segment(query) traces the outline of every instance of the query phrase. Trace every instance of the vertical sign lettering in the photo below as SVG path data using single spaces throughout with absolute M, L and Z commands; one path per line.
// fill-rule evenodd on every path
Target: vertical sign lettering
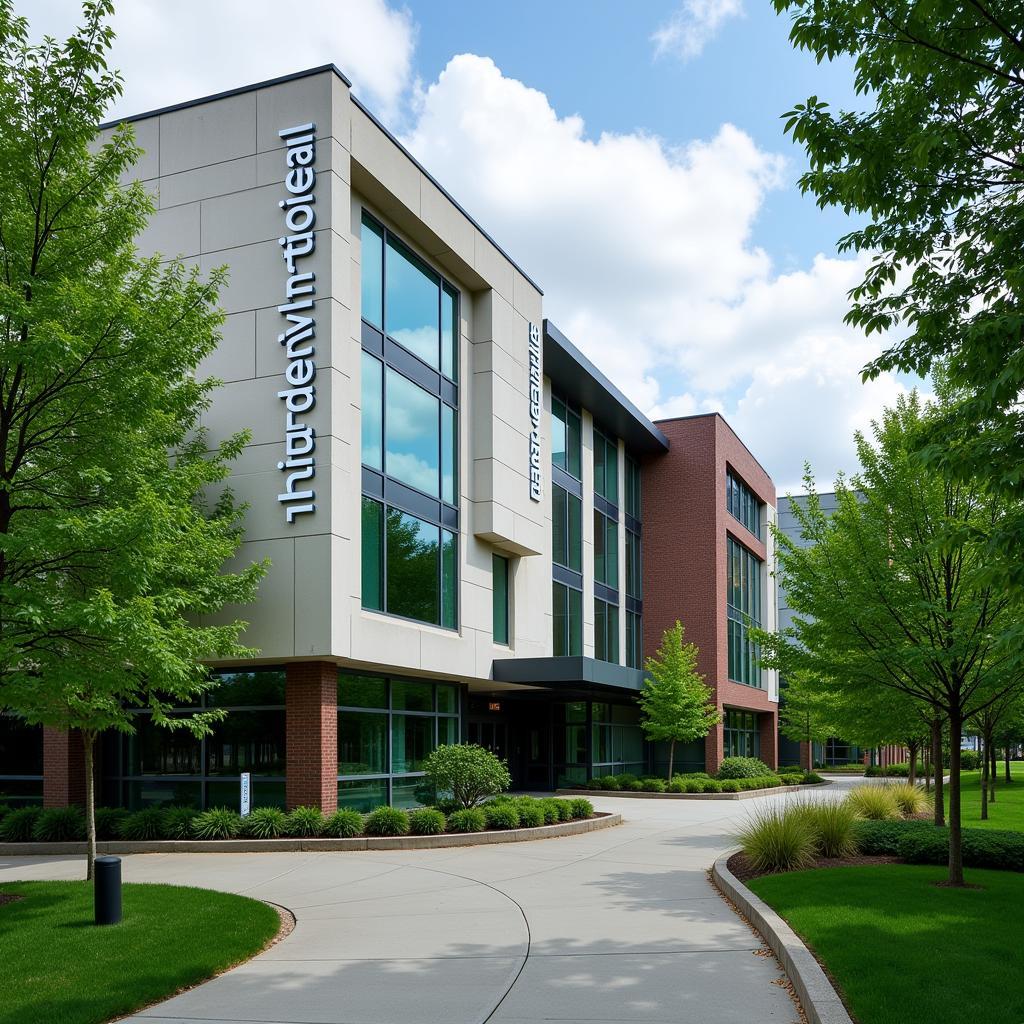
M 539 326 L 530 322 L 529 327 L 529 412 L 531 423 L 531 429 L 529 441 L 530 483 L 530 498 L 537 503 L 542 500 L 542 472 L 540 434 L 542 399 L 541 340 Z

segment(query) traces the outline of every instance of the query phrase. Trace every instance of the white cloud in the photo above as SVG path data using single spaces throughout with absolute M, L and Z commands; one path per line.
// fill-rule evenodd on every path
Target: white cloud
M 881 347 L 843 324 L 848 290 L 863 275 L 864 260 L 818 257 L 808 269 L 777 275 L 767 254 L 752 242 L 752 227 L 768 192 L 785 184 L 783 158 L 760 150 L 745 133 L 726 123 L 712 138 L 674 147 L 643 133 L 588 135 L 579 116 L 559 117 L 543 94 L 505 76 L 489 59 L 462 54 L 452 59 L 437 81 L 418 96 L 416 122 L 405 143 L 545 289 L 545 312 L 642 408 L 661 417 L 720 409 L 784 489 L 799 483 L 804 459 L 810 459 L 824 481 L 852 465 L 852 429 L 865 423 L 903 387 L 893 376 L 862 387 L 858 371 Z
M 684 0 L 670 18 L 656 29 L 651 38 L 655 46 L 655 56 L 673 55 L 685 61 L 698 57 L 707 44 L 718 32 L 723 22 L 743 14 L 742 0 Z
M 109 62 L 123 73 L 126 91 L 109 116 L 128 115 L 332 62 L 352 79 L 355 91 L 383 118 L 395 119 L 409 87 L 416 32 L 412 16 L 407 10 L 390 8 L 384 0 L 306 0 L 298 5 L 269 0 L 128 0 L 117 5 L 112 25 L 117 35 Z M 35 39 L 45 33 L 64 39 L 80 20 L 81 0 L 34 0 L 27 12 Z

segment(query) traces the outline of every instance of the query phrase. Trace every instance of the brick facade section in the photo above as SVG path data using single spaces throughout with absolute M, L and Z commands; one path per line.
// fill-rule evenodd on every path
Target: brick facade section
M 47 727 L 43 728 L 43 807 L 60 807 L 72 805 L 84 806 L 86 793 L 84 752 L 81 735 L 77 730 L 67 731 Z M 94 759 L 98 764 L 98 741 L 95 747 Z
M 294 662 L 286 666 L 286 804 L 289 809 L 302 805 L 318 806 L 327 814 L 337 810 L 337 665 L 326 662 Z
M 777 767 L 777 702 L 770 700 L 767 691 L 728 681 L 727 611 L 726 606 L 727 538 L 730 534 L 759 558 L 766 561 L 767 546 L 726 511 L 726 470 L 730 467 L 765 505 L 776 506 L 776 494 L 773 482 L 720 415 L 712 414 L 660 421 L 656 424 L 670 440 L 669 452 L 648 458 L 643 464 L 644 650 L 652 654 L 660 645 L 663 632 L 678 619 L 684 624 L 687 640 L 699 646 L 698 667 L 712 689 L 719 709 L 731 708 L 758 712 L 762 759 L 772 767 Z M 705 746 L 706 771 L 715 772 L 723 757 L 724 729 L 720 724 L 708 735 Z

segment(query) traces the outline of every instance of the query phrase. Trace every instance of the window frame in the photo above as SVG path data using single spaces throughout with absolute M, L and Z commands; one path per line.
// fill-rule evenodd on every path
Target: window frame
M 511 627 L 511 561 L 508 557 L 492 552 L 492 640 L 496 645 L 510 647 Z M 503 623 L 503 639 L 499 639 L 497 626 L 499 621 L 499 612 Z M 501 590 L 498 589 L 498 568 L 500 564 L 503 568 L 501 578 Z

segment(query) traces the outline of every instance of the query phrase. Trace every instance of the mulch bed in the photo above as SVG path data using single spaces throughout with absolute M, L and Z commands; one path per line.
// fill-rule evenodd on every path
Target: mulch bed
M 20 894 L 10 894 L 0 893 L 0 906 L 9 903 L 15 902 L 24 899 L 24 896 Z
M 845 858 L 830 858 L 820 857 L 814 858 L 807 868 L 827 868 L 836 867 L 881 865 L 899 863 L 899 858 L 894 856 L 854 856 Z M 727 862 L 728 869 L 740 882 L 744 883 L 766 874 L 780 873 L 759 870 L 755 869 L 744 852 L 737 852 L 731 856 Z

